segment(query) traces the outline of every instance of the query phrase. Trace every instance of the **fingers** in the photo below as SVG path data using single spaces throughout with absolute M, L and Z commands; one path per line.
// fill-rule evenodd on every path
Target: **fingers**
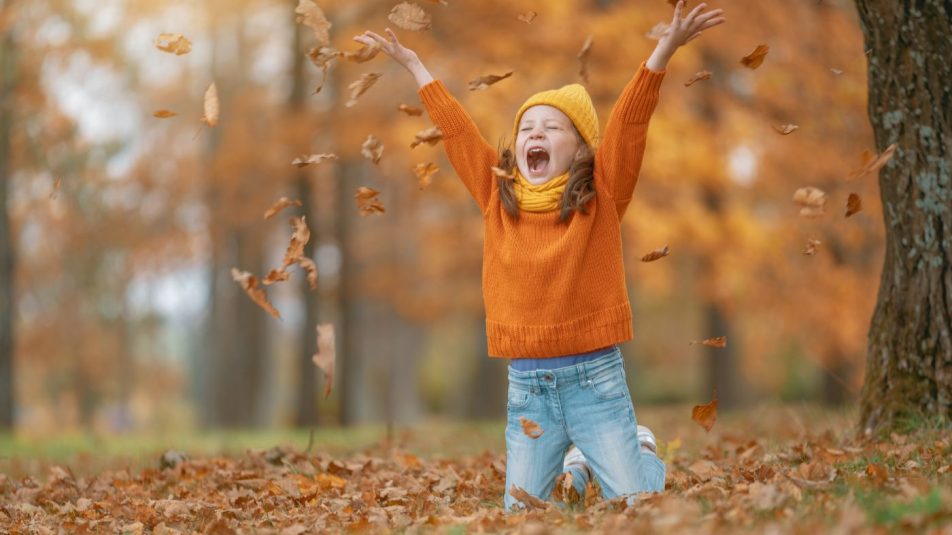
M 694 18 L 694 23 L 701 23 L 705 22 L 710 19 L 721 15 L 724 13 L 724 9 L 717 9 L 700 14 Z
M 679 0 L 675 6 L 673 21 L 676 22 L 680 20 L 683 6 L 684 4 L 684 0 Z
M 700 31 L 705 30 L 726 22 L 726 18 L 721 17 L 714 19 L 710 20 L 701 25 L 696 31 Z
M 389 37 L 391 42 L 394 44 L 399 45 L 399 42 L 394 32 L 388 27 L 385 30 Z

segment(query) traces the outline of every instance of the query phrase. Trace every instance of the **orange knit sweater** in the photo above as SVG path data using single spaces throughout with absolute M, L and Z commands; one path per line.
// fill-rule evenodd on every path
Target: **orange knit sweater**
M 589 351 L 632 339 L 632 319 L 623 266 L 620 220 L 630 202 L 642 162 L 649 120 L 659 100 L 659 90 L 665 71 L 653 72 L 642 63 L 615 105 L 596 152 L 594 175 L 595 198 L 588 206 L 588 214 L 575 213 L 567 223 L 557 223 L 558 211 L 537 213 L 523 211 L 516 220 L 502 209 L 495 177 L 490 170 L 499 160 L 498 152 L 483 139 L 471 117 L 438 79 L 422 87 L 418 92 L 432 120 L 442 130 L 446 152 L 457 173 L 479 205 L 484 218 L 485 231 L 482 274 L 489 356 L 500 358 L 532 358 L 561 356 Z

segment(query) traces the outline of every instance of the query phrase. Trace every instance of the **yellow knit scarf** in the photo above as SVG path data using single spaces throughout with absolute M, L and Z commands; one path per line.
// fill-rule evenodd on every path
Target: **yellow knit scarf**
M 558 209 L 562 197 L 569 177 L 568 172 L 553 178 L 543 184 L 535 185 L 529 182 L 520 172 L 517 167 L 514 171 L 514 190 L 520 209 L 524 211 L 535 212 L 546 212 Z

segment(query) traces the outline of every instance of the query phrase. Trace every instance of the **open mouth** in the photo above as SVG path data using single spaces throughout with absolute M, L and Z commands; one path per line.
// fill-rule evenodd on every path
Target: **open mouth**
M 527 155 L 527 166 L 530 172 L 535 173 L 543 173 L 547 167 L 549 160 L 549 155 L 547 151 L 540 147 L 533 147 L 528 150 Z

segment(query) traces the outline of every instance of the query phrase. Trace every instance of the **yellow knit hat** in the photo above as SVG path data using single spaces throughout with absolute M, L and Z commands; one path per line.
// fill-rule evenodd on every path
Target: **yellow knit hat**
M 560 110 L 568 116 L 584 140 L 593 150 L 597 147 L 599 132 L 598 118 L 590 96 L 583 86 L 577 83 L 564 86 L 560 88 L 540 92 L 530 96 L 517 112 L 514 124 L 513 139 L 516 138 L 521 117 L 528 108 L 538 105 L 550 105 Z

